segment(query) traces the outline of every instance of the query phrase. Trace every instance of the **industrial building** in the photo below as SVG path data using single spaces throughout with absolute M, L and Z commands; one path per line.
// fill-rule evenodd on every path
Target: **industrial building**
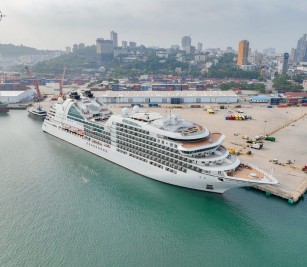
M 237 94 L 232 91 L 104 91 L 97 94 L 102 102 L 107 103 L 146 103 L 169 104 L 194 103 L 236 103 L 238 100 Z
M 27 91 L 1 91 L 0 94 L 0 100 L 1 102 L 10 103 L 20 103 L 20 102 L 32 100 L 35 94 L 34 92 L 30 90 L 25 90 Z
M 270 100 L 270 98 L 266 96 L 262 95 L 258 96 L 254 96 L 250 98 L 250 102 L 253 103 L 268 103 Z

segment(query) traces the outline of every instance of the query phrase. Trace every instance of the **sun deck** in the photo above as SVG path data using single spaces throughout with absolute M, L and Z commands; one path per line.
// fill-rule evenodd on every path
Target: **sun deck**
M 200 147 L 216 143 L 222 136 L 222 134 L 220 133 L 211 133 L 209 136 L 204 139 L 200 141 L 192 142 L 187 142 L 181 141 L 181 143 L 182 147 L 186 149 Z

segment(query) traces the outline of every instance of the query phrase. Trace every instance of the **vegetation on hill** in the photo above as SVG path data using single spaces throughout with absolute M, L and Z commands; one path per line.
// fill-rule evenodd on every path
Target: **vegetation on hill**
M 0 53 L 2 56 L 3 57 L 18 57 L 24 55 L 34 55 L 39 54 L 44 52 L 44 51 L 29 47 L 21 45 L 17 46 L 12 44 L 0 44 Z
M 236 55 L 231 53 L 227 53 L 218 58 L 207 54 L 206 63 L 212 62 L 212 65 L 205 74 L 202 70 L 205 67 L 203 62 L 195 62 L 193 55 L 182 54 L 186 58 L 187 62 L 181 62 L 177 60 L 176 53 L 169 54 L 167 58 L 156 57 L 156 49 L 142 47 L 141 51 L 143 56 L 132 62 L 124 62 L 127 60 L 126 55 L 120 55 L 111 63 L 106 66 L 106 76 L 115 78 L 124 77 L 136 77 L 143 74 L 178 74 L 178 70 L 182 76 L 187 76 L 199 78 L 235 78 L 256 79 L 260 77 L 258 70 L 252 71 L 244 71 L 236 65 Z M 75 45 L 72 53 L 67 53 L 52 59 L 40 62 L 32 67 L 32 71 L 37 74 L 46 76 L 57 75 L 62 73 L 65 66 L 67 74 L 81 74 L 87 71 L 94 71 L 98 69 L 96 49 L 96 45 L 86 46 L 83 44 Z M 0 45 L 0 53 L 13 56 L 29 54 L 36 54 L 44 52 L 36 49 L 23 46 L 4 45 Z M 22 71 L 24 66 L 19 65 L 14 68 L 15 71 Z M 260 87 L 256 90 L 262 90 Z M 217 58 L 218 62 L 216 63 Z
M 176 68 L 181 68 L 182 71 L 188 71 L 189 67 L 189 64 L 180 62 L 177 61 L 175 55 L 171 55 L 166 59 L 162 59 L 158 57 L 154 54 L 150 54 L 145 61 L 136 61 L 127 63 L 123 62 L 121 58 L 120 58 L 111 65 L 112 73 L 114 77 L 119 77 L 128 76 L 133 77 L 148 73 L 153 74 L 174 74 Z
M 96 51 L 95 44 L 91 46 L 86 46 L 75 51 L 71 53 L 61 55 L 61 56 L 45 61 L 40 62 L 33 66 L 33 72 L 41 74 L 47 74 L 51 73 L 55 74 L 59 74 L 63 72 L 64 67 L 66 67 L 66 72 L 69 74 L 81 74 L 86 69 L 97 68 L 96 59 Z

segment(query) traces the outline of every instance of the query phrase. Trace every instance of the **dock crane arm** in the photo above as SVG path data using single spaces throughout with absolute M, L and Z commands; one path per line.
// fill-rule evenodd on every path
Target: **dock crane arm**
M 40 100 L 42 99 L 42 95 L 39 88 L 39 81 L 36 79 L 33 80 L 37 96 L 37 99 Z M 28 76 L 32 79 L 33 79 L 33 78 L 28 66 L 27 67 L 26 65 L 25 70 Z
M 62 97 L 64 95 L 63 90 L 63 85 L 66 71 L 66 67 L 64 67 L 63 73 L 61 78 L 60 81 L 59 85 L 60 87 L 60 96 Z

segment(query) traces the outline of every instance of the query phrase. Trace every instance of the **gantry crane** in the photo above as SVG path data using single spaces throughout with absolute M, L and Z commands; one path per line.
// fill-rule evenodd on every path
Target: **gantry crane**
M 26 66 L 25 69 L 27 74 L 31 80 L 33 80 L 34 85 L 35 87 L 36 93 L 36 97 L 37 101 L 41 101 L 43 98 L 39 88 L 39 81 L 37 79 L 33 79 L 33 78 L 28 66 Z

